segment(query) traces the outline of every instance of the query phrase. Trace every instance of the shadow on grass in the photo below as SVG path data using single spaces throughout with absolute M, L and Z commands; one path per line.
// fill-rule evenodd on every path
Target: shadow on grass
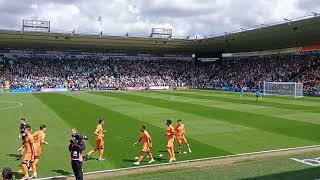
M 319 179 L 320 177 L 320 167 L 316 167 L 318 168 L 311 168 L 302 170 L 292 171 L 275 174 L 261 176 L 249 178 L 244 178 L 240 180 L 293 180 L 312 179 Z
M 166 160 L 162 158 L 160 158 L 154 157 L 154 158 L 157 164 L 157 162 L 165 162 Z M 137 161 L 138 160 L 126 159 L 121 160 L 124 162 L 128 162 L 132 163 Z M 142 162 L 148 162 L 149 160 L 149 158 L 144 158 Z
M 85 156 L 84 161 L 88 161 L 97 160 L 97 158 L 90 157 L 86 157 Z
M 162 153 L 168 153 L 168 151 L 166 150 L 160 150 L 157 152 Z M 178 152 L 180 151 L 175 151 L 176 154 L 180 153 Z
M 17 161 L 20 160 L 20 158 L 19 160 L 20 155 L 14 154 L 7 154 L 7 156 L 13 158 Z
M 52 172 L 54 172 L 64 176 L 67 176 L 72 175 L 70 172 L 62 170 L 59 170 L 55 169 L 57 170 L 52 170 Z
M 21 173 L 17 172 L 13 172 L 14 179 L 21 179 L 24 175 Z
M 126 162 L 133 162 L 131 163 L 136 162 L 136 160 L 128 159 L 124 159 L 121 161 Z

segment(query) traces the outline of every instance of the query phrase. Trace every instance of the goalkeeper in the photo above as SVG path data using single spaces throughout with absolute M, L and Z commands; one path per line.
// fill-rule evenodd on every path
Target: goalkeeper
M 255 93 L 256 97 L 256 101 L 259 101 L 257 100 L 262 99 L 261 93 L 259 89 L 257 89 Z
M 244 87 L 241 87 L 240 90 L 240 96 L 241 98 L 244 94 L 244 90 L 245 91 Z

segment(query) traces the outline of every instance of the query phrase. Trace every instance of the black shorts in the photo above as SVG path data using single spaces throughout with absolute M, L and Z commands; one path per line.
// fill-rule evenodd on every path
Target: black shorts
M 259 98 L 259 95 L 256 95 L 256 98 Z
M 22 138 L 22 145 L 26 144 L 25 143 L 25 136 L 22 136 L 21 140 Z

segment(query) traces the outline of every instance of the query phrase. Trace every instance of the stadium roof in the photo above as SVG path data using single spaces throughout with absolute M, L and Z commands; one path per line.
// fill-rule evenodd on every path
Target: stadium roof
M 229 52 L 243 52 L 258 51 L 298 47 L 310 45 L 320 45 L 320 16 L 311 18 L 292 22 L 289 21 L 285 23 L 268 27 L 232 34 L 230 35 L 211 38 L 207 40 L 207 46 L 203 46 L 200 51 L 205 51 L 209 52 L 213 50 L 214 51 Z
M 277 25 L 222 36 L 204 39 L 193 40 L 175 39 L 167 39 L 115 36 L 108 36 L 88 35 L 53 33 L 33 32 L 8 31 L 4 30 L 0 31 L 0 48 L 25 49 L 70 50 L 92 51 L 101 52 L 127 52 L 150 53 L 210 53 L 245 52 L 263 50 L 279 49 L 293 47 L 298 47 L 308 45 L 320 44 L 320 16 L 311 18 Z

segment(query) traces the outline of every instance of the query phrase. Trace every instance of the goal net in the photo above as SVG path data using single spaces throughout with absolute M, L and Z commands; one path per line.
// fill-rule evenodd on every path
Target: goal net
M 303 85 L 302 83 L 288 82 L 264 82 L 263 88 L 264 92 L 263 90 L 264 95 L 284 95 L 298 97 L 302 97 L 303 95 Z

